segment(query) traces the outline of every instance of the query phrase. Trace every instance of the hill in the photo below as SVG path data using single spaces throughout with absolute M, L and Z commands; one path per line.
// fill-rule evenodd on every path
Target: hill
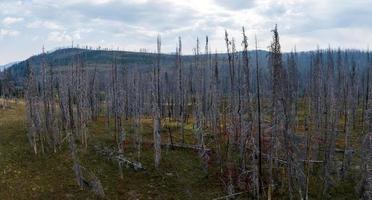
M 75 48 L 65 48 L 46 53 L 33 56 L 23 61 L 7 66 L 14 80 L 17 85 L 22 85 L 23 79 L 25 75 L 26 63 L 28 62 L 31 67 L 39 68 L 43 60 L 50 65 L 56 70 L 70 66 L 79 59 L 84 62 L 86 66 L 91 67 L 96 66 L 101 70 L 107 69 L 109 67 L 115 62 L 120 66 L 135 67 L 139 67 L 144 70 L 151 69 L 156 59 L 156 54 L 152 53 L 121 51 L 95 50 Z M 350 61 L 355 61 L 361 70 L 366 67 L 367 53 L 359 50 L 345 50 L 340 52 Z M 310 65 L 311 58 L 315 51 L 297 52 L 297 63 L 300 73 L 305 73 Z M 161 61 L 162 65 L 168 67 L 174 66 L 176 58 L 176 54 L 162 54 Z M 267 65 L 268 51 L 259 50 L 259 59 L 260 67 L 266 67 Z M 223 53 L 218 53 L 218 59 L 219 65 L 221 65 L 223 70 L 227 70 L 227 54 Z M 185 66 L 190 66 L 194 61 L 194 56 L 190 55 L 181 56 Z M 249 51 L 250 62 L 253 66 L 255 62 L 255 51 Z M 283 60 L 286 61 L 286 59 L 290 53 L 283 53 Z M 237 56 L 241 55 L 240 51 Z M 324 60 L 327 56 L 323 56 Z

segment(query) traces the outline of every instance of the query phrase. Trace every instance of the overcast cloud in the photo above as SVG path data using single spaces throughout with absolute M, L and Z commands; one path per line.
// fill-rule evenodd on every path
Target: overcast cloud
M 245 26 L 252 49 L 254 36 L 257 33 L 260 49 L 267 49 L 271 36 L 270 30 L 278 23 L 283 51 L 289 51 L 296 46 L 297 50 L 310 50 L 320 46 L 320 48 L 333 47 L 366 49 L 372 41 L 372 0 L 366 0 L 201 0 L 67 0 L 60 1 L 52 0 L 0 0 L 0 64 L 5 64 L 13 61 L 22 60 L 40 52 L 43 45 L 49 50 L 64 46 L 71 46 L 72 41 L 81 46 L 101 47 L 136 51 L 145 48 L 151 51 L 155 50 L 156 37 L 159 33 L 162 37 L 163 51 L 169 53 L 174 51 L 178 36 L 183 37 L 184 49 L 185 53 L 191 53 L 198 36 L 202 42 L 207 34 L 209 36 L 212 48 L 224 52 L 224 29 L 228 30 L 229 34 L 237 40 L 241 40 L 241 27 Z

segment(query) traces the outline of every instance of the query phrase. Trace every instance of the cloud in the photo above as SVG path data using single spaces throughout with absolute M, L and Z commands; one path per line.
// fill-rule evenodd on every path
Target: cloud
M 220 51 L 225 51 L 224 36 L 224 30 L 228 30 L 230 36 L 235 38 L 238 43 L 241 39 L 241 27 L 245 26 L 250 45 L 254 43 L 254 34 L 258 37 L 261 48 L 266 49 L 271 39 L 271 29 L 278 23 L 283 51 L 290 51 L 295 46 L 300 50 L 310 50 L 322 44 L 353 48 L 364 48 L 368 43 L 372 43 L 372 38 L 368 36 L 372 33 L 372 13 L 370 9 L 372 5 L 372 1 L 368 0 L 297 0 L 189 0 L 185 1 L 173 0 L 68 0 L 61 1 L 49 0 L 20 0 L 10 1 L 0 0 L 0 33 L 2 38 L 17 36 L 17 41 L 7 40 L 2 40 L 0 51 L 4 52 L 13 49 L 15 53 L 10 57 L 0 57 L 0 64 L 20 59 L 15 56 L 20 52 L 24 55 L 31 55 L 39 51 L 42 44 L 51 49 L 62 45 L 67 47 L 73 39 L 75 44 L 97 46 L 130 50 L 137 50 L 141 48 L 152 50 L 156 49 L 156 36 L 161 33 L 163 52 L 174 52 L 178 36 L 182 37 L 184 45 L 184 53 L 192 53 L 198 36 L 202 42 L 207 34 L 209 36 L 211 48 Z M 28 34 L 20 34 L 24 32 Z
M 10 37 L 17 36 L 20 34 L 19 32 L 15 30 L 5 29 L 0 29 L 0 38 L 6 37 Z
M 73 37 L 65 32 L 62 32 L 54 31 L 49 33 L 47 41 L 48 40 L 50 42 L 54 42 L 59 43 L 63 42 L 67 43 L 72 41 L 73 39 Z
M 3 19 L 2 22 L 4 25 L 10 25 L 14 24 L 18 22 L 20 22 L 24 20 L 24 18 L 20 17 L 7 17 Z
M 214 2 L 218 4 L 218 5 L 229 9 L 236 10 L 248 9 L 254 7 L 255 5 L 255 0 L 214 0 Z
M 60 25 L 54 22 L 46 20 L 42 21 L 44 20 L 37 20 L 35 21 L 34 21 L 26 25 L 27 28 L 34 28 L 32 29 L 43 28 L 53 30 L 63 30 L 64 28 Z
M 124 23 L 128 25 L 140 26 L 159 31 L 169 30 L 170 29 L 179 27 L 181 22 L 183 26 L 191 24 L 195 21 L 197 12 L 187 7 L 178 7 L 172 3 L 165 4 L 163 1 L 144 1 L 141 3 L 130 1 L 108 1 L 103 4 L 89 3 L 91 4 L 78 3 L 68 6 L 68 9 L 79 14 L 82 19 L 91 20 L 99 19 L 103 20 Z

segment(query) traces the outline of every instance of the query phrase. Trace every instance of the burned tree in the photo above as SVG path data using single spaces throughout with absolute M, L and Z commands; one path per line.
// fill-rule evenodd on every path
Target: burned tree
M 158 168 L 160 163 L 161 155 L 161 108 L 160 83 L 160 77 L 161 45 L 161 40 L 160 36 L 158 36 L 157 41 L 157 48 L 156 63 L 153 69 L 153 87 L 152 92 L 153 100 L 152 98 L 153 104 L 153 110 L 154 126 L 154 130 L 153 134 L 154 138 L 154 149 L 155 155 L 154 159 L 155 163 L 155 167 Z

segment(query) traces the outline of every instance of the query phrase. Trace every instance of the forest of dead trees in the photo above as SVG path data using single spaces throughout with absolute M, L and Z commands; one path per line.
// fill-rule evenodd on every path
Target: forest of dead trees
M 23 94 L 27 112 L 28 140 L 34 154 L 57 153 L 65 143 L 69 145 L 76 180 L 79 186 L 93 191 L 99 196 L 104 196 L 104 190 L 98 177 L 79 161 L 78 150 L 92 146 L 104 156 L 116 162 L 120 171 L 124 166 L 137 170 L 146 170 L 141 161 L 141 148 L 144 143 L 141 126 L 146 118 L 153 121 L 153 141 L 154 168 L 162 168 L 162 148 L 193 150 L 197 152 L 207 177 L 211 167 L 218 168 L 218 181 L 222 182 L 226 196 L 221 199 L 232 199 L 242 194 L 254 199 L 274 199 L 277 194 L 285 194 L 290 199 L 309 199 L 310 195 L 318 194 L 323 199 L 330 199 L 332 187 L 345 180 L 354 179 L 355 189 L 362 199 L 372 199 L 372 125 L 371 76 L 372 61 L 367 50 L 367 60 L 357 60 L 343 50 L 337 49 L 316 50 L 311 53 L 311 58 L 300 71 L 296 52 L 282 55 L 277 27 L 272 30 L 272 39 L 267 57 L 260 59 L 256 44 L 249 44 L 243 27 L 241 40 L 232 38 L 225 32 L 226 53 L 224 61 L 218 58 L 221 54 L 213 53 L 208 38 L 196 41 L 192 62 L 185 62 L 181 37 L 177 43 L 175 59 L 171 66 L 162 64 L 161 37 L 157 37 L 157 49 L 151 69 L 142 70 L 135 66 L 128 66 L 117 63 L 114 51 L 111 66 L 102 72 L 100 66 L 88 67 L 82 55 L 76 55 L 65 70 L 54 70 L 52 64 L 45 59 L 39 67 L 27 63 Z M 90 142 L 89 125 L 100 118 L 104 118 L 107 127 L 113 124 L 112 143 L 115 148 L 102 147 Z M 4 72 L 0 93 L 7 98 L 15 89 Z M 131 145 L 136 151 L 136 160 L 126 158 L 126 145 Z M 129 138 L 123 122 L 129 122 L 134 130 Z M 192 137 L 186 137 L 185 128 L 192 125 Z M 311 184 L 321 185 L 322 191 L 312 191 Z M 177 129 L 172 131 L 168 126 L 169 122 L 175 122 Z

